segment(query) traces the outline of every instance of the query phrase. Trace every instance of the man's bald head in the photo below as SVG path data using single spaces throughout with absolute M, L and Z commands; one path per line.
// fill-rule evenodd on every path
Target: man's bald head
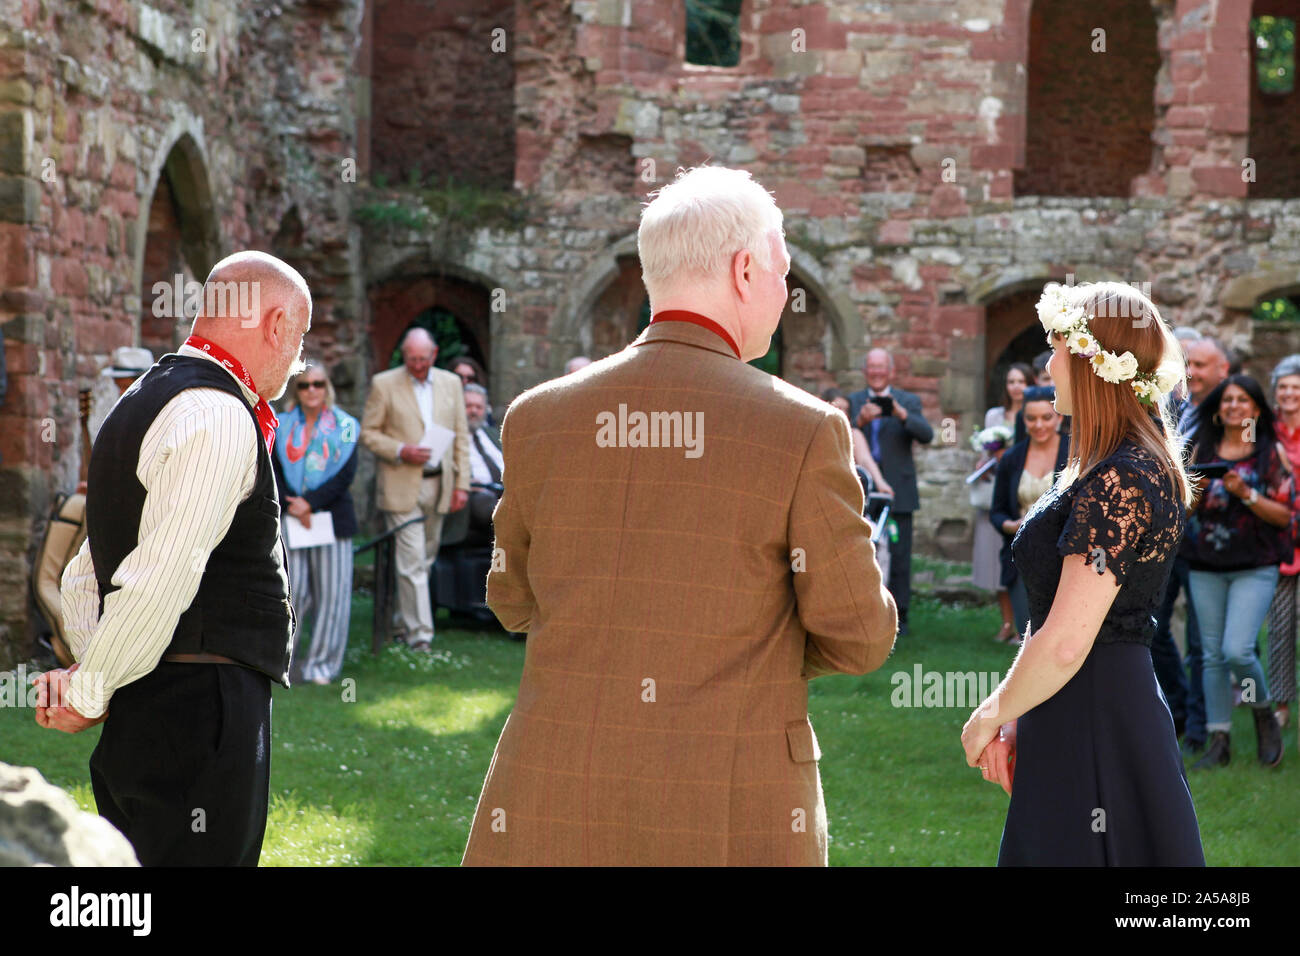
M 417 326 L 408 329 L 401 341 L 400 348 L 404 364 L 408 371 L 418 382 L 427 381 L 428 372 L 436 358 L 438 348 L 435 339 L 429 331 L 422 327 Z
M 1199 339 L 1184 343 L 1184 350 L 1187 361 L 1187 375 L 1189 392 L 1193 400 L 1199 403 L 1213 389 L 1229 375 L 1230 359 L 1222 345 L 1213 337 L 1205 336 Z
M 299 360 L 303 337 L 310 327 L 311 297 L 306 281 L 296 269 L 272 255 L 255 251 L 243 251 L 224 258 L 213 267 L 204 284 L 203 299 L 192 332 L 223 347 L 245 364 L 262 397 L 270 399 L 282 395 L 290 376 L 303 369 Z
M 894 362 L 891 354 L 883 348 L 873 348 L 867 353 L 864 365 L 864 375 L 870 388 L 877 392 L 882 391 L 892 383 L 894 372 Z

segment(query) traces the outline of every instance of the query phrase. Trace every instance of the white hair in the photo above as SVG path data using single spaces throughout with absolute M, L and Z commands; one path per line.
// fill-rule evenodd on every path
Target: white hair
M 762 269 L 773 269 L 768 233 L 783 235 L 783 218 L 772 194 L 752 179 L 748 171 L 715 166 L 702 166 L 679 172 L 675 181 L 651 194 L 653 200 L 643 207 L 638 234 L 638 250 L 646 290 L 675 285 L 681 278 L 711 279 L 725 273 L 736 253 L 747 249 Z

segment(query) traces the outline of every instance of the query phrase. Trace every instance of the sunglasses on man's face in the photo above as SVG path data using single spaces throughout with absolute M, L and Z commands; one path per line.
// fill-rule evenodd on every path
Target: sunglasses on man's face
M 323 380 L 319 381 L 299 381 L 297 384 L 297 391 L 304 391 L 310 388 L 315 388 L 324 389 L 326 384 Z

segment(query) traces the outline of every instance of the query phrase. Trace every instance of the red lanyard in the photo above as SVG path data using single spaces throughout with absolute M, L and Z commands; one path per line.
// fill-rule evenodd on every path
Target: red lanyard
M 231 372 L 251 390 L 256 393 L 256 386 L 243 363 L 217 344 L 197 335 L 192 335 L 185 341 L 184 345 L 206 352 L 219 361 L 221 365 Z M 260 397 L 254 411 L 269 452 L 273 450 L 275 438 L 275 431 L 279 423 L 273 411 L 265 399 Z
M 651 324 L 661 321 L 683 321 L 698 325 L 710 330 L 724 339 L 739 359 L 741 355 L 739 348 L 730 334 L 717 322 L 702 315 L 688 310 L 670 310 L 659 312 L 652 317 Z

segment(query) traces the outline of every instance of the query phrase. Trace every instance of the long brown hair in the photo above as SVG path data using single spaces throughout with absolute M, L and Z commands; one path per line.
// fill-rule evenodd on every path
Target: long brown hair
M 1127 436 L 1149 451 L 1164 469 L 1177 497 L 1190 509 L 1195 499 L 1195 487 L 1186 474 L 1183 443 L 1177 435 L 1170 405 L 1171 394 L 1163 395 L 1153 407 L 1140 403 L 1129 382 L 1109 383 L 1095 373 L 1090 359 L 1066 351 L 1072 422 L 1068 463 L 1059 480 L 1063 489 L 1114 452 Z M 1137 359 L 1139 372 L 1148 374 L 1162 367 L 1180 382 L 1185 379 L 1185 362 L 1181 348 L 1152 301 L 1139 290 L 1120 282 L 1083 283 L 1063 290 L 1073 305 L 1080 307 L 1089 315 L 1089 329 L 1099 347 L 1118 355 L 1128 351 Z M 1049 335 L 1049 344 L 1055 345 L 1062 337 L 1056 333 Z

